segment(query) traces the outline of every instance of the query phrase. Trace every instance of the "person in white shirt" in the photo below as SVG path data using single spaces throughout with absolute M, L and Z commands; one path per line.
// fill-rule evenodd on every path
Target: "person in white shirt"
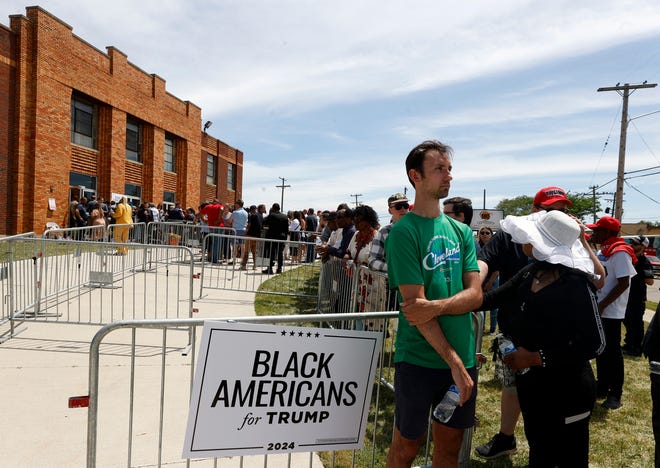
M 604 352 L 596 358 L 597 378 L 597 397 L 606 398 L 601 406 L 607 409 L 615 410 L 622 406 L 621 401 L 624 377 L 624 364 L 621 346 L 621 325 L 624 319 L 630 288 L 630 279 L 637 273 L 633 265 L 637 261 L 633 250 L 619 235 L 621 224 L 618 220 L 610 216 L 603 216 L 595 224 L 587 224 L 587 227 L 593 230 L 591 241 L 596 244 L 600 244 L 600 249 L 596 254 L 606 270 L 605 284 L 598 292 L 598 303 L 606 339 L 606 346 Z

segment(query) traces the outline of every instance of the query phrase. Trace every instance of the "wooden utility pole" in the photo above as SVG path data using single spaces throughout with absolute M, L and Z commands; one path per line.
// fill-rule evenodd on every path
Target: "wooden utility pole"
M 623 212 L 623 189 L 625 166 L 625 157 L 626 141 L 628 122 L 628 101 L 631 90 L 646 88 L 654 88 L 658 84 L 648 84 L 645 82 L 638 85 L 631 85 L 627 83 L 620 86 L 618 82 L 616 86 L 598 88 L 597 92 L 612 91 L 617 91 L 623 98 L 621 125 L 617 179 L 615 196 L 614 217 L 621 221 Z
M 281 202 L 280 206 L 281 212 L 284 212 L 284 204 L 283 206 L 284 192 L 285 188 L 289 188 L 292 186 L 290 185 L 286 185 L 283 183 L 287 180 L 286 179 L 282 177 L 278 177 L 283 181 L 281 185 L 276 186 L 276 188 L 281 188 Z
M 355 205 L 356 207 L 359 206 L 358 197 L 360 197 L 363 195 L 361 194 L 350 194 L 351 197 L 355 197 Z

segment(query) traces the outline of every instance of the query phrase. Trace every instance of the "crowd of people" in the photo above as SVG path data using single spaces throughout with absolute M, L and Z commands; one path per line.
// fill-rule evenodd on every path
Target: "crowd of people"
M 589 427 L 593 408 L 599 398 L 604 409 L 613 411 L 621 407 L 624 376 L 620 324 L 627 323 L 626 352 L 638 356 L 642 351 L 643 316 L 646 288 L 653 280 L 652 269 L 640 259 L 647 241 L 642 235 L 627 243 L 620 237 L 621 223 L 607 215 L 587 226 L 568 213 L 571 203 L 564 190 L 555 186 L 543 188 L 536 194 L 530 216 L 507 216 L 496 231 L 482 226 L 475 239 L 469 226 L 472 215 L 471 201 L 459 197 L 447 198 L 452 180 L 452 148 L 437 141 L 426 141 L 414 148 L 406 159 L 406 173 L 415 190 L 414 209 L 391 228 L 384 249 L 390 286 L 397 289 L 400 308 L 398 331 L 395 346 L 395 432 L 388 456 L 387 467 L 410 467 L 424 441 L 429 410 L 439 403 L 452 385 L 458 387 L 459 403 L 447 421 L 433 417 L 432 436 L 434 441 L 433 466 L 457 466 L 464 429 L 474 425 L 477 382 L 474 335 L 469 312 L 477 310 L 498 311 L 491 318 L 491 332 L 501 331 L 494 340 L 497 359 L 502 362 L 503 376 L 500 429 L 487 443 L 476 447 L 477 455 L 490 460 L 516 451 L 514 430 L 521 413 L 529 449 L 529 467 L 589 467 Z M 652 374 L 654 435 L 660 438 L 660 368 L 657 375 Z M 660 337 L 650 346 L 647 333 L 644 350 L 651 360 L 660 357 Z M 595 359 L 595 376 L 591 363 Z
M 484 225 L 474 234 L 470 227 L 473 210 L 469 199 L 448 196 L 451 185 L 453 150 L 435 139 L 416 146 L 405 159 L 406 174 L 415 191 L 414 204 L 402 192 L 387 198 L 388 222 L 382 226 L 375 208 L 363 204 L 352 209 L 344 202 L 334 210 L 301 209 L 283 213 L 279 204 L 245 206 L 241 199 L 230 205 L 216 199 L 205 202 L 196 210 L 173 205 L 168 211 L 147 202 L 132 210 L 124 198 L 118 203 L 83 199 L 72 201 L 69 212 L 70 226 L 142 223 L 162 221 L 189 222 L 215 228 L 232 228 L 232 242 L 211 241 L 207 258 L 213 263 L 240 264 L 239 270 L 255 269 L 269 275 L 283 273 L 286 259 L 291 264 L 337 261 L 348 274 L 359 266 L 387 274 L 388 286 L 399 295 L 391 305 L 400 309 L 395 348 L 395 431 L 387 461 L 388 467 L 410 467 L 424 440 L 429 409 L 439 403 L 451 385 L 458 387 L 460 403 L 447 421 L 432 418 L 433 466 L 456 466 L 464 430 L 474 425 L 478 378 L 475 340 L 470 311 L 490 311 L 489 332 L 497 334 L 493 348 L 502 380 L 499 432 L 475 449 L 477 455 L 488 460 L 514 452 L 518 446 L 514 432 L 521 413 L 529 449 L 529 467 L 589 466 L 589 428 L 593 407 L 600 398 L 602 408 L 613 411 L 623 406 L 624 352 L 636 357 L 644 353 L 660 361 L 660 342 L 645 343 L 643 319 L 647 285 L 653 284 L 653 272 L 643 252 L 649 241 L 641 235 L 627 243 L 620 237 L 621 223 L 607 215 L 587 226 L 568 212 L 572 203 L 563 189 L 554 185 L 536 192 L 529 216 L 507 216 L 495 230 Z M 654 434 L 660 439 L 660 368 L 652 380 Z M 513 343 L 513 352 L 502 353 L 499 346 L 505 339 Z M 622 323 L 626 328 L 625 347 L 621 347 Z M 125 239 L 126 231 L 118 230 L 117 239 Z M 257 259 L 260 253 L 266 261 L 260 266 Z M 656 450 L 656 467 L 660 461 Z

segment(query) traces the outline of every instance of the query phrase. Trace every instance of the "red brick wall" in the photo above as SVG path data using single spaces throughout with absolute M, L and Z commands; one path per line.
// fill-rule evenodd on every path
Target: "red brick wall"
M 10 91 L 14 89 L 15 83 L 15 62 L 13 58 L 15 46 L 13 36 L 8 28 L 0 26 L 0 201 L 0 234 L 5 234 L 11 231 L 9 207 L 5 205 L 12 196 L 10 189 L 10 155 L 13 151 L 11 135 L 13 131 L 14 108 L 13 95 Z
M 218 198 L 221 202 L 232 204 L 237 200 L 242 198 L 243 153 L 242 152 L 207 134 L 202 134 L 201 144 L 202 148 L 201 152 L 202 158 L 200 183 L 202 184 L 202 201 L 206 199 Z M 216 185 L 210 185 L 206 183 L 206 168 L 207 154 L 211 154 L 217 157 L 218 164 Z M 227 189 L 228 164 L 231 163 L 235 165 L 236 191 Z
M 69 174 L 71 170 L 97 176 L 97 190 L 100 197 L 109 198 L 111 193 L 123 193 L 125 183 L 141 184 L 143 201 L 162 202 L 163 190 L 176 190 L 178 200 L 185 206 L 197 206 L 210 190 L 205 183 L 206 151 L 219 156 L 218 182 L 214 190 L 223 201 L 233 201 L 240 196 L 240 190 L 229 192 L 226 187 L 227 162 L 237 163 L 237 189 L 242 185 L 242 153 L 214 138 L 201 133 L 201 109 L 188 101 L 183 101 L 167 93 L 164 80 L 154 74 L 148 74 L 129 62 L 126 55 L 112 46 L 104 53 L 72 34 L 72 28 L 39 7 L 27 7 L 25 16 L 10 16 L 10 28 L 0 28 L 0 196 L 9 206 L 0 206 L 0 213 L 10 219 L 0 218 L 0 234 L 42 230 L 46 221 L 64 222 L 68 198 Z M 88 149 L 71 143 L 71 99 L 73 92 L 85 94 L 98 105 L 98 149 Z M 126 118 L 128 114 L 143 122 L 142 162 L 137 164 L 125 159 Z M 166 132 L 177 136 L 176 174 L 165 174 L 163 167 L 164 136 Z M 48 200 L 56 198 L 57 208 L 54 212 L 48 209 Z M 202 138 L 211 146 L 202 151 Z

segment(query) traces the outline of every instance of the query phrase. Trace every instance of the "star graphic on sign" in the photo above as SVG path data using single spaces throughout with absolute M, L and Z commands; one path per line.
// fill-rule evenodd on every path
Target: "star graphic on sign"
M 307 333 L 307 337 L 311 337 L 313 335 L 311 334 L 313 333 L 309 332 Z
M 286 330 L 282 330 L 281 332 L 281 336 L 286 336 L 287 333 Z
M 300 331 L 298 334 L 299 337 L 303 337 L 304 333 L 305 332 Z
M 315 334 L 316 339 L 317 338 L 321 335 L 317 332 Z
M 291 330 L 293 331 L 290 331 L 289 335 L 291 336 L 295 336 L 295 331 Z

